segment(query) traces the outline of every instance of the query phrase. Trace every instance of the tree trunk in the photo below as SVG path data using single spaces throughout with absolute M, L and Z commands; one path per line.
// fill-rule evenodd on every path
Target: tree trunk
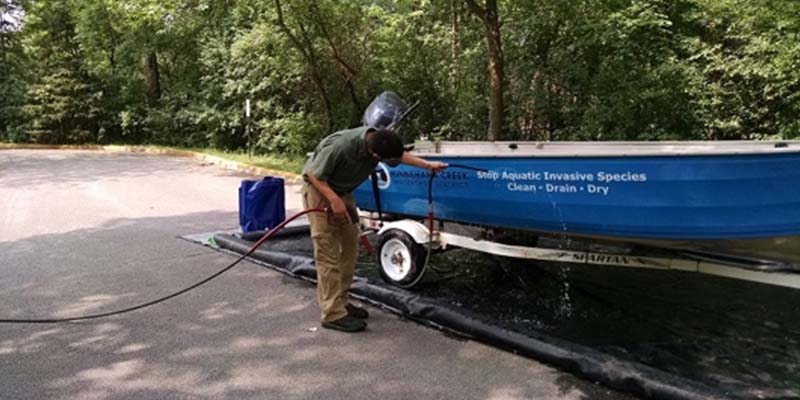
M 485 8 L 481 7 L 473 0 L 465 0 L 468 7 L 473 15 L 480 19 L 484 26 L 490 58 L 488 67 L 490 82 L 489 105 L 489 125 L 487 135 L 488 140 L 493 141 L 499 138 L 503 124 L 504 114 L 504 59 L 501 36 L 497 0 L 486 0 Z
M 4 92 L 4 96 L 0 96 L 0 137 L 8 132 L 8 121 L 5 120 L 5 116 L 7 112 L 6 98 L 8 94 Z M 0 26 L 0 50 L 2 53 L 2 65 L 3 69 L 9 68 L 6 46 L 6 36 L 1 23 Z M 8 74 L 7 72 L 0 75 L 0 90 L 5 91 L 10 89 L 6 85 L 6 81 Z
M 145 79 L 148 102 L 151 105 L 156 104 L 159 100 L 161 96 L 161 91 L 160 78 L 157 54 L 155 51 L 150 51 L 143 57 L 143 65 L 145 73 Z
M 109 47 L 107 51 L 108 53 L 109 61 L 112 72 L 112 75 L 116 76 L 117 68 L 117 54 L 116 50 L 118 46 L 119 39 L 117 35 L 113 30 L 113 28 L 109 28 L 108 34 L 110 39 Z
M 110 67 L 111 67 L 112 76 L 116 76 L 116 59 L 115 52 L 114 50 L 110 50 L 108 55 Z
M 459 0 L 451 0 L 451 52 L 450 75 L 450 88 L 452 92 L 456 92 L 458 88 L 458 59 L 460 55 L 460 30 L 459 26 L 460 4 Z
M 4 31 L 0 30 L 0 51 L 2 51 L 2 57 L 3 65 L 6 66 L 8 62 L 7 52 L 6 45 L 6 36 Z
M 490 61 L 489 66 L 490 80 L 490 113 L 488 133 L 488 140 L 493 141 L 499 138 L 501 130 L 503 126 L 504 112 L 504 62 L 498 17 L 496 13 L 490 14 L 490 23 L 487 29 L 487 40 L 489 45 Z

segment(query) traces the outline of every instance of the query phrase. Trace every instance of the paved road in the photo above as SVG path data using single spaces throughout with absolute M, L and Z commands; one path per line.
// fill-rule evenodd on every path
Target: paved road
M 148 309 L 103 320 L 57 325 L 0 325 L 0 399 L 566 399 L 631 399 L 536 362 L 474 342 L 455 339 L 373 308 L 369 332 L 353 335 L 318 329 L 314 287 L 252 264 L 245 264 L 196 291 Z M 0 318 L 61 317 L 112 310 L 161 296 L 188 285 L 230 263 L 232 257 L 177 239 L 178 235 L 236 227 L 237 185 L 242 176 L 194 160 L 135 154 L 82 151 L 0 150 Z M 298 207 L 297 187 L 287 188 L 287 205 Z

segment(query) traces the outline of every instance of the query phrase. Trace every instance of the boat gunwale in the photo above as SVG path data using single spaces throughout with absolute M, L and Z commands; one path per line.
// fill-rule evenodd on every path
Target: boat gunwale
M 433 142 L 416 142 L 412 153 L 426 157 L 469 158 L 622 158 L 649 157 L 709 157 L 753 155 L 757 156 L 772 155 L 800 154 L 800 141 L 691 141 L 645 142 L 622 141 L 614 142 L 557 142 L 505 141 L 491 142 L 469 141 L 449 141 Z

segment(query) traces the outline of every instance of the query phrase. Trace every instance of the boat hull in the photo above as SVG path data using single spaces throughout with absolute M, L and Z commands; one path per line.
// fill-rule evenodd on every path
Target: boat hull
M 800 236 L 800 153 L 607 157 L 461 157 L 425 155 L 429 159 L 484 169 L 480 171 L 452 168 L 436 177 L 433 183 L 434 208 L 437 219 L 487 226 L 631 241 L 721 243 L 728 241 L 772 243 L 783 238 Z M 380 194 L 382 210 L 387 213 L 424 218 L 428 211 L 428 172 L 403 165 L 393 169 L 381 164 Z M 367 210 L 377 210 L 370 182 L 364 182 L 354 193 L 358 207 Z

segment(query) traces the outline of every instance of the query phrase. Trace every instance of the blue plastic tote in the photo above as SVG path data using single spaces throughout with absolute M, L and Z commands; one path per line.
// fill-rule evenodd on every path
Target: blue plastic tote
M 267 176 L 261 180 L 243 180 L 239 189 L 239 221 L 242 232 L 248 232 L 271 229 L 285 220 L 285 213 L 284 180 L 280 178 Z

